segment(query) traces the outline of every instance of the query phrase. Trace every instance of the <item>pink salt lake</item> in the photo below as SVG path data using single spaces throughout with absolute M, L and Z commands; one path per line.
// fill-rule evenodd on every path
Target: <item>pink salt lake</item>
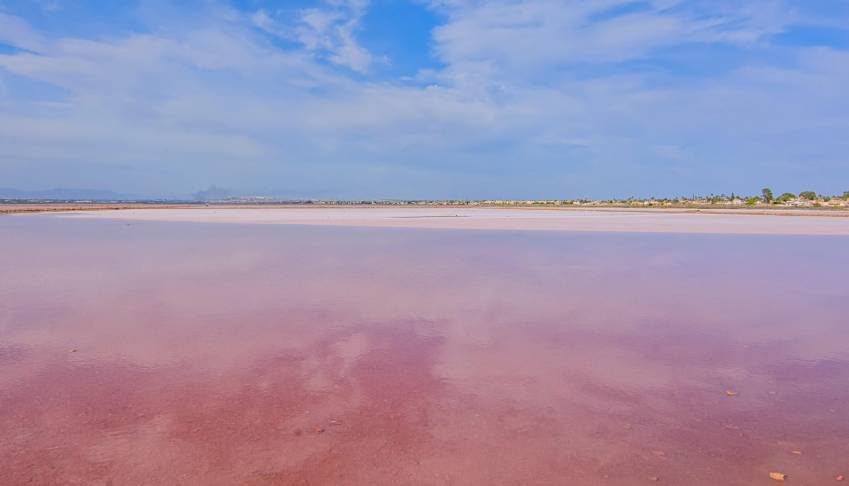
M 704 215 L 573 214 L 569 216 L 429 210 L 409 213 L 308 213 L 148 210 L 70 215 L 0 216 L 0 484 L 155 485 L 387 484 L 770 485 L 769 471 L 788 473 L 787 484 L 823 485 L 849 470 L 849 218 Z

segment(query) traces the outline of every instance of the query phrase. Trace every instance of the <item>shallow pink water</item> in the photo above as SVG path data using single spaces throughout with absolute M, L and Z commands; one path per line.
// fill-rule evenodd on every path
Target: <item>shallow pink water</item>
M 837 474 L 849 475 L 849 305 L 847 237 L 756 236 L 381 229 L 68 220 L 38 216 L 0 217 L 0 484 L 247 484 L 559 484 L 592 485 L 658 484 L 727 485 L 770 484 L 769 471 L 789 473 L 788 484 L 832 484 Z

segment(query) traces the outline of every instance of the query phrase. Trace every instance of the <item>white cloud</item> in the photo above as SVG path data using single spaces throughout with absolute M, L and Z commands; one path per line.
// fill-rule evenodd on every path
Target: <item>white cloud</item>
M 337 65 L 345 67 L 360 73 L 366 73 L 375 60 L 371 53 L 357 42 L 356 34 L 362 17 L 368 6 L 368 2 L 360 0 L 350 0 L 346 1 L 327 1 L 322 7 L 303 9 L 294 23 L 281 22 L 262 8 L 251 15 L 254 25 L 266 32 L 280 38 L 299 43 L 315 55 Z
M 691 42 L 704 43 L 750 43 L 781 30 L 790 17 L 777 1 L 761 1 L 731 9 L 723 1 L 705 2 L 654 1 L 645 9 L 614 15 L 610 13 L 634 3 L 626 0 L 546 0 L 530 1 L 496 0 L 486 2 L 436 2 L 434 6 L 449 16 L 449 21 L 435 30 L 436 51 L 444 62 L 454 65 L 466 65 L 486 61 L 507 73 L 521 75 L 526 69 L 548 69 L 568 63 L 606 63 L 643 58 L 657 48 Z
M 0 178 L 36 185 L 84 185 L 93 165 L 113 189 L 129 192 L 190 192 L 213 183 L 247 191 L 273 190 L 280 184 L 342 196 L 545 196 L 632 195 L 636 186 L 650 192 L 663 187 L 743 191 L 749 183 L 758 188 L 770 174 L 828 185 L 849 169 L 846 158 L 849 102 L 842 91 L 849 82 L 848 53 L 826 48 L 783 48 L 780 65 L 761 55 L 737 67 L 701 77 L 655 83 L 653 72 L 602 70 L 577 75 L 572 63 L 603 67 L 648 56 L 653 50 L 683 42 L 757 46 L 758 52 L 770 52 L 769 33 L 782 30 L 793 12 L 746 9 L 730 11 L 715 1 L 699 14 L 675 1 L 654 2 L 652 9 L 615 16 L 603 15 L 622 1 L 577 2 L 441 2 L 447 21 L 434 33 L 435 49 L 444 65 L 421 76 L 430 83 L 369 79 L 327 65 L 322 59 L 366 74 L 374 59 L 355 42 L 365 3 L 326 3 L 322 9 L 301 11 L 296 23 L 281 22 L 276 13 L 263 11 L 178 29 L 95 40 L 52 36 L 37 32 L 17 17 L 0 17 L 8 41 L 35 52 L 0 54 L 0 80 L 3 70 L 61 88 L 66 95 L 52 103 L 30 100 L 11 91 L 0 100 Z M 299 43 L 300 49 L 279 49 L 256 29 Z
M 259 9 L 250 17 L 255 26 L 268 33 L 280 37 L 285 37 L 286 33 L 277 26 L 273 18 L 269 15 L 267 11 L 263 9 Z
M 45 40 L 42 35 L 33 30 L 27 22 L 17 17 L 0 12 L 0 42 L 22 49 L 37 52 L 43 48 Z

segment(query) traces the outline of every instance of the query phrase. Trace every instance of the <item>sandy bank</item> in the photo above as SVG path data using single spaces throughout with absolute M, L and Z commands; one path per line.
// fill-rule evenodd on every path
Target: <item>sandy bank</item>
M 766 214 L 710 213 L 659 211 L 600 211 L 582 210 L 560 211 L 515 209 L 417 208 L 193 208 L 189 209 L 163 209 L 154 211 L 142 209 L 130 209 L 118 211 L 79 211 L 72 213 L 58 213 L 46 217 L 97 219 L 245 224 L 289 224 L 366 227 L 495 230 L 543 230 L 566 231 L 680 233 L 823 235 L 849 235 L 849 218 L 822 215 L 790 216 Z

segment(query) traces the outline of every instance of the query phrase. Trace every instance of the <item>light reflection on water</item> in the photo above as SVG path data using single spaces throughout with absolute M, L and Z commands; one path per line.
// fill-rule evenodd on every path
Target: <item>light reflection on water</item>
M 769 471 L 783 471 L 800 484 L 824 484 L 849 471 L 849 342 L 846 237 L 688 235 L 374 229 L 64 220 L 27 216 L 0 219 L 0 464 L 4 484 L 375 484 L 644 484 L 764 484 Z

